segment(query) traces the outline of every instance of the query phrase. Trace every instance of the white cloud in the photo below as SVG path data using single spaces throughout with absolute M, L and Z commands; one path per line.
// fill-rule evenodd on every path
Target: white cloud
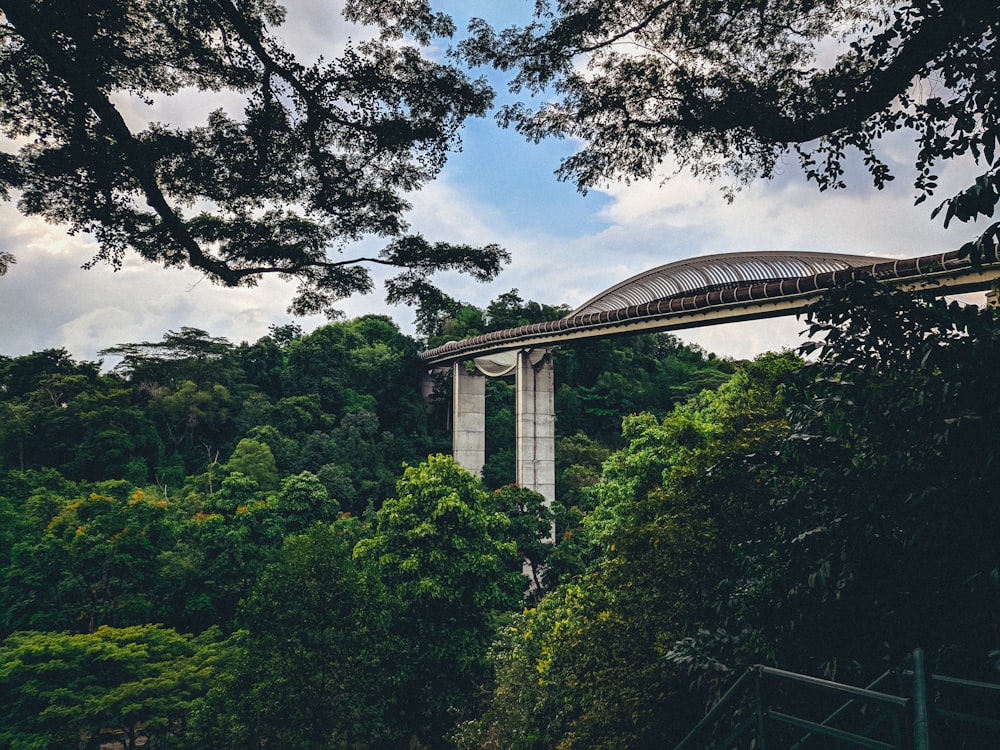
M 697 180 L 682 172 L 662 185 L 650 182 L 608 188 L 607 192 L 614 200 L 603 212 L 610 221 L 633 228 L 670 228 L 688 231 L 699 230 L 705 241 L 699 252 L 725 252 L 775 250 L 796 251 L 828 251 L 891 256 L 913 256 L 952 249 L 961 243 L 954 229 L 945 231 L 939 222 L 931 222 L 929 205 L 913 206 L 913 192 L 901 179 L 880 192 L 858 181 L 846 190 L 820 191 L 789 166 L 788 173 L 771 182 L 755 182 L 737 194 L 731 205 L 725 201 L 717 185 Z M 945 196 L 969 179 L 969 170 L 962 164 L 948 170 Z
M 373 30 L 364 28 L 348 22 L 342 16 L 343 0 L 296 0 L 283 3 L 288 11 L 285 24 L 277 29 L 277 34 L 283 39 L 290 40 L 292 46 L 302 62 L 313 62 L 321 56 L 328 60 L 333 59 L 343 52 L 349 42 L 355 43 L 375 37 Z
M 12 205 L 0 205 L 0 222 L 8 228 L 1 245 L 15 253 L 18 261 L 0 280 L 0 353 L 17 356 L 35 350 L 64 347 L 78 358 L 95 359 L 100 349 L 131 341 L 158 340 L 167 330 L 188 326 L 204 328 L 214 335 L 226 336 L 235 341 L 252 340 L 266 334 L 268 325 L 288 320 L 285 310 L 294 288 L 276 279 L 267 279 L 256 288 L 224 289 L 213 285 L 192 269 L 164 269 L 129 255 L 119 272 L 102 263 L 87 271 L 80 267 L 94 256 L 94 244 L 85 236 L 69 236 L 63 227 L 49 225 L 36 218 L 21 218 Z

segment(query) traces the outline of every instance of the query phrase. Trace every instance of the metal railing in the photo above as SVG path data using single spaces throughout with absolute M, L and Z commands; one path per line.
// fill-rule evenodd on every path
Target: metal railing
M 923 651 L 917 648 L 912 655 L 912 668 L 887 671 L 865 687 L 854 686 L 761 665 L 752 666 L 732 685 L 709 712 L 673 750 L 809 750 L 824 740 L 838 748 L 870 748 L 877 750 L 930 750 L 933 724 L 937 729 L 947 729 L 955 724 L 972 725 L 1000 739 L 1000 685 L 925 673 Z M 928 701 L 928 684 L 932 684 L 939 701 L 943 690 L 956 689 L 964 692 L 963 705 L 971 703 L 970 690 L 978 695 L 980 713 L 952 708 Z M 811 697 L 817 693 L 828 699 L 839 698 L 842 702 L 831 711 L 828 707 L 821 718 L 809 718 L 805 709 L 822 705 L 822 701 Z M 882 686 L 895 676 L 896 693 Z M 742 706 L 735 708 L 738 697 L 743 699 Z M 779 705 L 782 701 L 792 704 L 790 708 Z M 722 741 L 715 737 L 724 734 Z

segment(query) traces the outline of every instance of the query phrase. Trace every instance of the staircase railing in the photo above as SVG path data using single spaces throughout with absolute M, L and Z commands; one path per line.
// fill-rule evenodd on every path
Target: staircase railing
M 822 738 L 840 748 L 870 748 L 877 750 L 930 750 L 932 724 L 938 729 L 958 723 L 975 726 L 1000 738 L 1000 685 L 925 673 L 923 651 L 917 648 L 912 654 L 912 668 L 887 671 L 863 688 L 761 665 L 750 667 L 673 750 L 741 750 L 748 748 L 759 750 L 809 750 Z M 947 689 L 977 692 L 979 713 L 929 703 L 927 684 L 933 685 L 937 696 Z M 843 702 L 820 719 L 804 716 L 804 706 L 814 707 L 821 702 L 807 697 L 817 692 L 827 698 L 840 698 Z M 720 726 L 729 730 L 723 740 L 716 739 Z M 732 710 L 738 697 L 743 699 L 741 708 Z M 791 709 L 777 705 L 783 700 L 794 705 Z M 888 684 L 895 677 L 895 692 Z M 967 694 L 963 706 L 972 700 Z

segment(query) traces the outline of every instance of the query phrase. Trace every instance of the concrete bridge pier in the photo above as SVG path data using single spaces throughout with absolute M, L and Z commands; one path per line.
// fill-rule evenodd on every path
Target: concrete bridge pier
M 485 461 L 485 387 L 486 377 L 477 370 L 470 370 L 464 362 L 456 362 L 453 366 L 453 458 L 456 463 L 480 477 Z
M 551 351 L 546 348 L 526 348 L 510 352 L 508 356 L 476 359 L 474 368 L 461 361 L 453 363 L 453 457 L 456 463 L 480 476 L 485 460 L 485 378 L 513 374 L 516 380 L 516 481 L 520 486 L 539 492 L 549 505 L 555 498 L 555 444 L 554 375 Z
M 555 426 L 554 403 L 554 372 L 551 352 L 546 349 L 524 349 L 517 352 L 516 372 L 516 480 L 519 485 L 541 494 L 549 505 L 555 498 Z

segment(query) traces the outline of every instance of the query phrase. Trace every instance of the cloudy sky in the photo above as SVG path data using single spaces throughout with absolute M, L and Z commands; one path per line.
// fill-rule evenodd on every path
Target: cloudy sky
M 820 193 L 805 181 L 792 163 L 771 182 L 753 184 L 728 205 L 719 187 L 679 173 L 666 182 L 612 184 L 583 196 L 552 176 L 560 158 L 573 150 L 571 141 L 530 144 L 486 118 L 468 124 L 461 152 L 453 155 L 440 177 L 411 198 L 410 227 L 433 241 L 504 245 L 514 260 L 495 282 L 483 286 L 458 275 L 439 279 L 449 295 L 480 306 L 515 287 L 524 299 L 575 307 L 611 285 L 650 268 L 687 257 L 720 252 L 773 250 L 842 252 L 903 258 L 953 249 L 974 235 L 974 227 L 958 226 L 946 232 L 930 218 L 928 205 L 913 207 L 913 190 L 905 178 L 909 154 L 905 141 L 885 145 L 901 176 L 885 191 L 874 191 L 859 173 L 846 192 Z M 64 347 L 76 358 L 95 360 L 100 349 L 127 342 L 157 340 L 167 331 L 190 325 L 237 342 L 266 336 L 269 326 L 294 320 L 285 312 L 295 287 L 272 278 L 253 289 L 227 289 L 213 285 L 194 271 L 167 270 L 131 259 L 118 272 L 103 266 L 82 270 L 95 249 L 85 236 L 68 236 L 64 228 L 20 216 L 12 203 L 0 204 L 0 249 L 15 253 L 18 261 L 0 281 L 0 354 L 19 355 L 46 348 Z M 335 54 L 349 34 L 357 38 L 359 30 L 347 28 L 330 0 L 286 0 L 289 21 L 278 33 L 304 59 Z M 680 334 L 723 356 L 748 357 L 762 351 L 796 345 L 803 324 L 793 318 L 711 327 Z M 454 14 L 461 30 L 470 14 L 496 20 L 498 26 L 525 18 L 532 0 L 447 0 L 436 5 Z M 407 333 L 412 331 L 413 310 L 387 307 L 378 293 L 345 301 L 341 307 L 349 317 L 371 312 L 389 313 Z M 221 105 L 200 95 L 161 102 L 146 119 L 185 117 Z M 942 171 L 939 194 L 943 197 L 967 183 L 969 170 L 956 167 Z M 295 320 L 307 331 L 326 321 L 318 317 Z M 502 90 L 502 79 L 491 73 L 489 78 Z

